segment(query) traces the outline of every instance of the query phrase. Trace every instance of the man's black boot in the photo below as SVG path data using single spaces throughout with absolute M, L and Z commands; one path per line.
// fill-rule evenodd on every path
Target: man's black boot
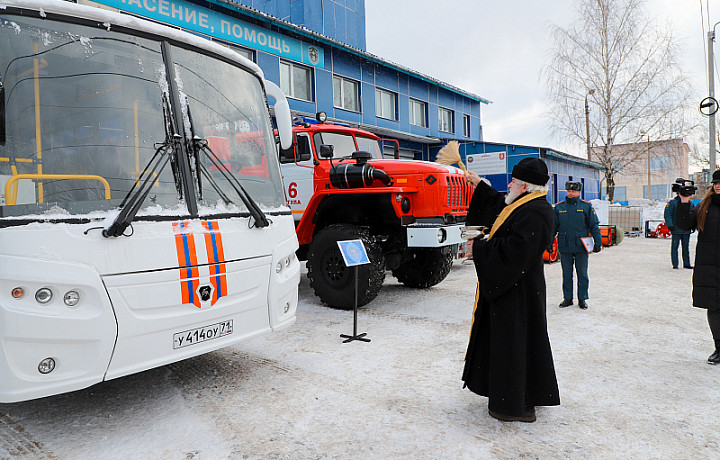
M 708 357 L 708 363 L 713 365 L 720 364 L 720 352 L 719 350 L 715 350 L 713 354 Z
M 560 308 L 564 308 L 573 305 L 573 300 L 571 299 L 564 299 L 559 305 Z
M 585 300 L 583 299 L 584 300 L 579 300 L 579 308 L 584 310 L 588 308 L 588 306 Z

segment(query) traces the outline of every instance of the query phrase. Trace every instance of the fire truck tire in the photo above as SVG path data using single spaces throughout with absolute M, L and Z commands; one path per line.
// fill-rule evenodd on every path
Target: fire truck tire
M 309 248 L 307 263 L 308 276 L 310 280 L 310 284 L 317 296 L 328 306 L 341 309 L 354 309 L 355 282 L 354 277 L 355 267 L 346 267 L 336 241 L 361 239 L 371 263 L 357 266 L 358 270 L 358 307 L 366 305 L 376 297 L 382 288 L 385 276 L 385 259 L 381 249 L 371 236 L 367 230 L 352 225 L 341 224 L 329 226 L 316 234 Z
M 399 267 L 391 272 L 400 282 L 409 287 L 418 288 L 425 288 L 433 286 L 444 280 L 450 272 L 452 266 L 453 256 L 451 252 L 443 253 L 443 248 L 410 248 L 411 257 L 404 261 Z

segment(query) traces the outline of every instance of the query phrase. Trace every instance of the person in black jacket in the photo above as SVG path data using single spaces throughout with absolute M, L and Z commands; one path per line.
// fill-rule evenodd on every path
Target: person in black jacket
M 708 323 L 715 343 L 715 351 L 708 359 L 708 364 L 720 364 L 720 303 L 718 299 L 720 299 L 720 170 L 716 170 L 712 176 L 712 185 L 699 205 L 690 212 L 691 227 L 696 227 L 698 232 L 693 279 L 693 306 L 707 309 Z
M 683 215 L 686 219 L 694 206 L 690 199 L 690 195 L 686 195 L 678 191 L 677 197 L 669 201 L 664 210 L 664 219 L 666 224 L 672 235 L 671 248 L 671 261 L 673 269 L 678 269 L 678 248 L 680 245 L 682 249 L 683 267 L 687 269 L 692 269 L 693 267 L 690 263 L 690 258 L 689 243 L 691 231 L 684 229 Z
M 487 397 L 489 415 L 501 421 L 536 421 L 535 406 L 551 406 L 560 404 L 558 388 L 551 349 L 547 331 L 546 310 L 546 287 L 542 254 L 550 241 L 553 222 L 553 211 L 546 198 L 548 177 L 546 164 L 539 158 L 524 158 L 514 168 L 507 198 L 471 172 L 469 179 L 476 187 L 469 207 L 466 225 L 490 227 L 489 236 L 482 239 L 476 238 L 473 243 L 473 259 L 478 279 L 478 284 L 470 336 L 462 379 L 472 392 Z

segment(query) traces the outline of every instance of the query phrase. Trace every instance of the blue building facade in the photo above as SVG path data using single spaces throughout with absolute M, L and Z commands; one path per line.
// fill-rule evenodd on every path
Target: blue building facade
M 307 29 L 351 46 L 360 50 L 366 50 L 365 5 L 364 0 L 257 0 L 236 0 L 235 3 L 258 10 L 274 17 Z

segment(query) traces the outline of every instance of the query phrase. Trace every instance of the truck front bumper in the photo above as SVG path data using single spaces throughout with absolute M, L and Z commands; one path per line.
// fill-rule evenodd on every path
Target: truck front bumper
M 407 247 L 442 247 L 462 243 L 460 225 L 454 225 L 412 224 L 407 227 Z

